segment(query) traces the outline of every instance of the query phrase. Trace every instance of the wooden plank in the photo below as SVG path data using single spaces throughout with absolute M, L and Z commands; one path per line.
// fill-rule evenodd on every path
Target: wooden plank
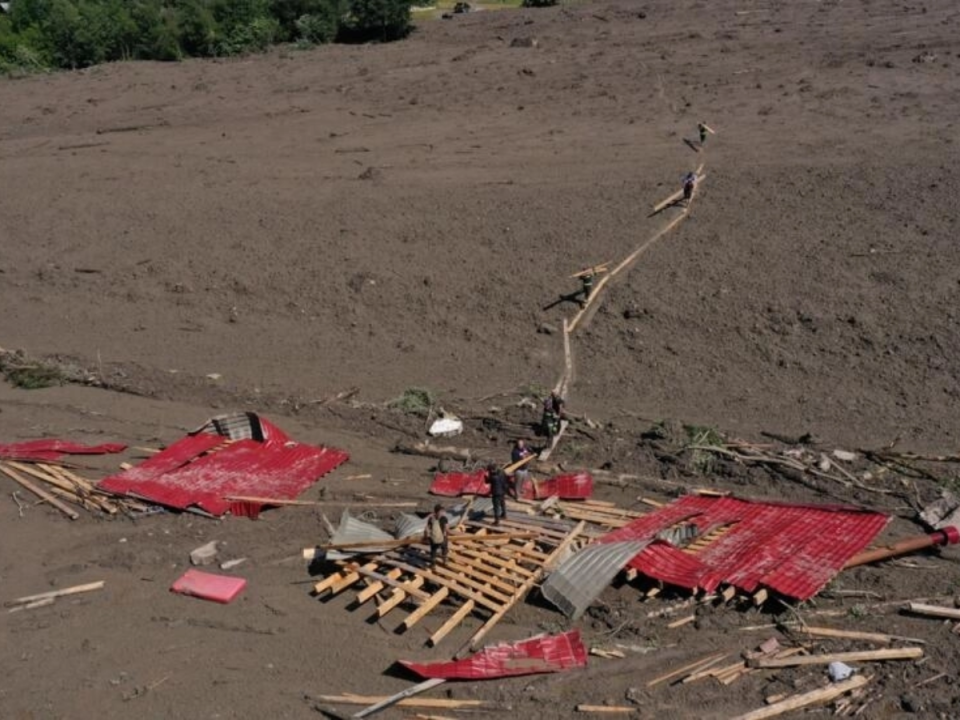
M 566 420 L 562 420 L 560 424 L 560 428 L 557 434 L 552 439 L 550 446 L 541 451 L 538 457 L 539 461 L 547 461 L 554 450 L 555 450 L 560 440 L 564 434 L 569 424 Z
M 588 274 L 598 274 L 606 271 L 606 268 L 614 261 L 607 261 L 584 269 L 569 276 L 571 279 L 581 277 Z
M 825 664 L 833 662 L 857 662 L 916 659 L 925 655 L 922 647 L 906 647 L 904 648 L 889 648 L 867 651 L 855 651 L 815 655 L 797 656 L 785 658 L 756 658 L 748 661 L 749 666 L 759 668 L 776 668 Z
M 796 629 L 798 632 L 815 637 L 820 637 L 850 639 L 859 640 L 881 644 L 888 644 L 895 641 L 902 641 L 911 642 L 919 644 L 926 644 L 923 640 L 879 633 L 875 633 L 845 630 L 823 627 L 804 626 Z
M 19 484 L 60 511 L 72 520 L 79 519 L 79 513 L 67 506 L 51 494 L 20 475 L 13 469 L 8 467 L 0 462 L 0 472 L 2 472 Z
M 668 673 L 661 675 L 647 682 L 646 687 L 653 687 L 661 683 L 681 677 L 689 673 L 694 673 L 727 657 L 730 654 L 721 652 L 712 654 L 698 660 Z
M 394 608 L 406 600 L 408 596 L 406 592 L 398 589 L 394 589 L 390 597 L 385 600 L 377 607 L 376 616 L 382 618 Z M 409 584 L 417 588 L 421 587 L 425 582 L 422 577 L 417 576 L 410 580 Z
M 508 583 L 499 577 L 496 570 L 491 571 L 481 562 L 475 559 L 472 560 L 459 557 L 459 552 L 456 557 L 452 556 L 447 564 L 448 567 L 454 570 L 459 570 L 463 573 L 493 587 L 511 594 L 516 588 L 516 583 Z
M 314 586 L 314 593 L 318 594 L 322 593 L 337 583 L 342 581 L 347 576 L 341 572 L 333 572 L 321 581 L 317 582 Z M 356 579 L 360 579 L 358 575 Z
M 105 585 L 105 581 L 96 581 L 93 582 L 61 589 L 18 598 L 4 603 L 4 607 L 12 607 L 18 605 L 30 604 L 35 602 L 56 599 L 61 597 L 84 593 L 102 589 Z
M 366 602 L 386 587 L 384 583 L 380 581 L 374 581 L 363 590 L 358 593 L 356 600 L 358 604 L 362 604 Z M 385 576 L 395 580 L 402 575 L 403 571 L 399 569 L 391 569 Z
M 415 610 L 408 615 L 401 624 L 407 631 L 428 614 L 448 596 L 450 591 L 447 587 L 442 587 L 432 595 Z
M 593 705 L 583 704 L 579 704 L 574 707 L 577 712 L 590 713 L 615 714 L 630 714 L 638 712 L 638 708 L 631 706 Z
M 446 587 L 465 598 L 473 599 L 479 604 L 495 612 L 501 607 L 500 603 L 485 597 L 482 593 L 476 592 L 453 579 L 440 576 L 428 570 L 415 568 L 406 563 L 392 557 L 384 557 L 383 562 L 403 569 L 420 576 L 426 580 L 442 587 Z M 420 595 L 425 596 L 421 591 Z
M 543 570 L 552 571 L 564 557 L 567 550 L 582 533 L 585 527 L 584 521 L 580 521 L 571 531 L 568 535 L 551 553 L 545 560 L 543 564 Z
M 324 551 L 333 550 L 355 550 L 367 548 L 374 549 L 388 549 L 402 547 L 408 545 L 421 545 L 426 547 L 421 536 L 416 536 L 397 540 L 368 541 L 345 543 L 338 543 L 321 545 L 316 548 Z M 529 539 L 538 537 L 537 533 L 527 531 L 525 532 L 511 532 L 486 535 L 469 534 L 448 536 L 448 540 L 452 543 L 464 542 L 469 543 L 491 543 L 506 542 L 517 539 Z
M 461 606 L 428 640 L 428 645 L 435 646 L 448 634 L 455 628 L 475 609 L 476 605 L 473 600 L 468 599 Z
M 355 572 L 365 577 L 371 578 L 380 582 L 385 585 L 399 589 L 414 597 L 424 600 L 428 599 L 430 595 L 407 582 L 403 582 L 393 579 L 382 573 L 362 568 L 355 568 Z M 385 562 L 380 564 L 387 564 Z
M 406 698 L 395 704 L 404 707 L 414 707 L 436 709 L 480 708 L 486 706 L 483 700 L 462 700 L 443 698 Z M 310 696 L 313 700 L 325 703 L 335 704 L 366 705 L 386 699 L 389 696 L 366 696 L 348 693 L 340 695 L 330 695 Z
M 954 619 L 960 619 L 960 609 L 950 608 L 941 606 L 910 602 L 906 608 L 909 612 L 932 617 Z
M 410 687 L 401 692 L 377 702 L 352 716 L 354 718 L 364 718 L 398 703 L 402 700 L 430 689 L 444 683 L 446 679 L 440 678 L 432 678 L 418 684 Z
M 592 308 L 592 307 L 600 296 L 601 291 L 613 275 L 608 274 L 603 276 L 596 284 L 593 288 L 589 297 L 584 304 L 584 306 L 574 317 L 572 321 L 568 323 L 568 335 L 572 335 L 581 321 Z
M 826 703 L 850 691 L 861 687 L 868 683 L 871 678 L 861 675 L 855 675 L 847 680 L 808 692 L 793 696 L 781 701 L 736 717 L 732 720 L 762 720 L 780 715 L 795 710 L 812 705 Z
M 515 559 L 506 559 L 493 554 L 488 551 L 482 552 L 464 548 L 458 548 L 457 554 L 475 558 L 489 565 L 491 572 L 496 571 L 497 577 L 504 579 L 513 581 L 518 579 L 522 581 L 534 573 L 534 571 L 523 567 L 518 564 Z

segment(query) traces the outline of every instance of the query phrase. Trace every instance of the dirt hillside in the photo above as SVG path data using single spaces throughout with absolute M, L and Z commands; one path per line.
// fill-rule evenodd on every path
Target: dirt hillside
M 0 347 L 56 360 L 111 389 L 71 386 L 40 391 L 0 387 L 0 442 L 46 436 L 160 446 L 224 409 L 260 410 L 301 440 L 346 446 L 354 460 L 322 483 L 334 499 L 360 492 L 423 503 L 432 462 L 388 453 L 396 439 L 421 437 L 424 423 L 381 408 L 408 387 L 430 387 L 446 406 L 480 418 L 506 397 L 553 386 L 563 369 L 562 321 L 578 308 L 555 300 L 578 289 L 570 274 L 595 263 L 621 260 L 678 216 L 680 207 L 651 216 L 653 206 L 679 188 L 681 175 L 703 164 L 705 175 L 688 216 L 606 286 L 594 313 L 574 337 L 575 374 L 568 406 L 602 426 L 561 452 L 562 461 L 692 483 L 639 436 L 656 421 L 673 419 L 758 440 L 762 431 L 794 437 L 809 433 L 829 446 L 951 451 L 958 430 L 960 233 L 960 11 L 949 2 L 625 1 L 572 3 L 552 9 L 487 11 L 424 23 L 400 44 L 291 49 L 225 62 L 130 63 L 0 82 Z M 0 620 L 0 716 L 13 718 L 314 717 L 311 692 L 395 692 L 410 682 L 383 673 L 399 656 L 431 657 L 420 635 L 397 635 L 344 610 L 345 602 L 316 603 L 297 553 L 319 535 L 317 514 L 301 507 L 271 512 L 258 523 L 167 515 L 130 523 L 65 520 L 40 507 L 22 516 L 6 496 L 0 502 L 0 587 L 5 598 L 104 577 L 105 595 Z M 565 685 L 558 679 L 455 691 L 503 701 L 525 717 L 572 717 L 575 702 L 619 701 L 636 676 L 684 659 L 692 641 L 723 648 L 734 634 L 721 618 L 694 632 L 643 630 L 636 640 L 664 650 L 622 675 Z M 228 609 L 189 603 L 165 592 L 193 547 L 215 537 L 250 559 L 251 592 Z M 936 493 L 928 477 L 908 500 L 825 487 L 817 494 L 735 470 L 715 482 L 756 496 L 877 503 L 898 517 L 890 532 L 916 534 L 909 508 Z M 724 718 L 758 706 L 762 685 L 742 683 L 729 690 L 697 687 L 647 699 L 659 717 L 706 717 L 705 702 Z M 948 550 L 929 570 L 857 571 L 856 582 L 887 598 L 956 593 L 956 553 Z M 924 686 L 927 717 L 957 717 L 956 684 Z M 476 420 L 463 441 L 503 456 L 510 433 Z M 524 632 L 551 629 L 561 616 L 532 605 L 513 620 Z M 918 670 L 892 687 L 879 718 L 896 717 Z M 636 593 L 627 585 L 604 598 L 617 612 L 636 613 Z M 960 658 L 952 634 L 930 664 L 953 667 Z M 900 630 L 940 642 L 939 628 L 913 619 Z M 605 489 L 605 499 L 631 504 L 637 491 Z M 700 150 L 695 141 L 698 120 L 717 130 Z M 355 387 L 350 403 L 311 404 Z M 517 423 L 533 422 L 535 411 L 515 409 Z M 373 477 L 349 487 L 341 479 L 355 473 Z

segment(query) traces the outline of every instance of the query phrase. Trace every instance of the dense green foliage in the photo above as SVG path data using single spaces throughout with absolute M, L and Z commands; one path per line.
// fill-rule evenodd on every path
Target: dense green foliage
M 0 69 L 80 68 L 111 61 L 130 59 L 174 60 L 189 57 L 221 56 L 260 51 L 277 42 L 324 43 L 336 40 L 352 42 L 396 40 L 410 32 L 410 0 L 11 0 L 10 15 L 0 15 Z
M 558 4 L 559 0 L 522 0 L 521 7 L 547 7 L 554 6 Z

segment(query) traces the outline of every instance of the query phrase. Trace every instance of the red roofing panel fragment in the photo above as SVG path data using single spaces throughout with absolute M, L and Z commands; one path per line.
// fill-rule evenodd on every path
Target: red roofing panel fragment
M 592 475 L 584 472 L 559 475 L 546 480 L 527 483 L 524 489 L 524 499 L 533 500 L 556 496 L 563 500 L 587 499 L 592 495 L 593 485 Z M 491 490 L 486 482 L 487 471 L 482 469 L 472 473 L 438 473 L 428 491 L 433 494 L 448 497 L 467 495 L 488 496 Z
M 245 587 L 247 583 L 246 579 L 232 576 L 217 575 L 196 570 L 190 568 L 177 580 L 173 584 L 170 588 L 172 592 L 214 601 L 225 604 L 231 602 Z
M 657 534 L 682 522 L 696 526 L 700 536 L 728 525 L 730 529 L 695 554 L 687 553 L 662 540 L 655 540 L 627 565 L 657 580 L 690 589 L 712 591 L 722 584 L 730 584 L 746 592 L 753 592 L 763 585 L 789 597 L 807 599 L 813 596 L 840 571 L 848 560 L 866 547 L 888 522 L 886 515 L 853 507 L 796 505 L 690 495 L 598 539 L 602 543 L 624 540 L 654 540 Z
M 0 459 L 34 462 L 51 462 L 59 459 L 66 454 L 109 454 L 121 452 L 125 449 L 126 445 L 113 443 L 89 446 L 69 441 L 54 439 L 40 439 L 17 443 L 0 445 Z
M 97 486 L 110 492 L 137 496 L 159 504 L 180 509 L 196 506 L 214 515 L 221 515 L 229 510 L 255 518 L 260 509 L 256 504 L 231 502 L 227 497 L 242 496 L 294 499 L 310 485 L 348 459 L 347 453 L 340 450 L 297 443 L 269 422 L 254 416 L 264 440 L 246 439 L 230 440 L 212 431 L 202 430 L 186 437 L 133 468 L 102 480 Z
M 486 647 L 470 657 L 457 661 L 429 663 L 419 663 L 408 661 L 399 661 L 406 667 L 424 678 L 434 678 L 472 680 L 481 680 L 542 673 L 556 672 L 572 668 L 585 666 L 587 662 L 587 653 L 577 629 L 553 636 L 542 635 L 512 644 L 504 643 Z

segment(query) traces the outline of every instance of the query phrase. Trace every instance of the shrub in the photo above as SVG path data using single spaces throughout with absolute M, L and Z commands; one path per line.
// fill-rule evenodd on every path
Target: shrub
M 404 391 L 402 395 L 388 403 L 389 407 L 400 410 L 405 413 L 421 416 L 426 416 L 434 405 L 436 401 L 434 396 L 430 390 L 422 388 L 409 388 Z
M 400 39 L 408 35 L 412 27 L 410 15 L 411 0 L 349 0 L 349 10 L 341 35 L 341 39 L 352 42 L 381 41 L 385 42 Z
M 558 0 L 522 0 L 521 6 L 526 8 L 539 7 L 549 7 L 554 6 L 558 4 Z

